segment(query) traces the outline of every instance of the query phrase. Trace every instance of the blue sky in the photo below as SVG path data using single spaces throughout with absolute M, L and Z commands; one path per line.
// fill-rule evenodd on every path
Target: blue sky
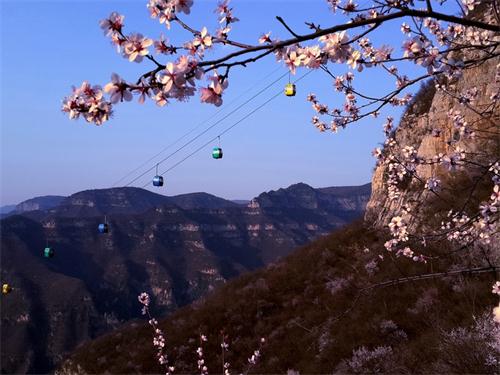
M 113 119 L 99 128 L 82 120 L 72 121 L 60 111 L 61 99 L 70 93 L 71 87 L 87 80 L 94 84 L 106 85 L 113 71 L 132 81 L 152 65 L 131 63 L 117 54 L 97 23 L 115 10 L 125 15 L 125 32 L 139 31 L 156 39 L 162 31 L 173 40 L 186 40 L 188 35 L 175 26 L 170 31 L 149 17 L 145 1 L 8 1 L 1 1 L 1 186 L 0 205 L 15 203 L 34 196 L 52 194 L 68 195 L 81 190 L 107 187 L 220 109 L 200 103 L 198 95 L 186 103 L 175 102 L 161 109 L 153 103 L 141 105 L 136 102 L 117 105 Z M 315 187 L 362 184 L 370 181 L 374 163 L 371 151 L 382 139 L 382 118 L 364 121 L 336 134 L 318 132 L 310 122 L 314 112 L 305 98 L 312 91 L 333 107 L 344 100 L 332 90 L 332 80 L 324 73 L 315 70 L 298 84 L 298 94 L 294 99 L 281 96 L 236 127 L 221 139 L 224 155 L 223 160 L 212 160 L 210 145 L 165 175 L 166 184 L 163 189 L 149 189 L 168 195 L 204 191 L 228 198 L 250 198 L 264 191 L 303 181 Z M 288 1 L 251 1 L 233 0 L 232 5 L 241 21 L 234 25 L 233 39 L 254 43 L 262 33 L 272 30 L 272 35 L 287 38 L 287 33 L 274 17 L 280 14 L 297 32 L 307 33 L 303 21 L 313 21 L 323 26 L 332 25 L 338 20 L 322 0 Z M 245 68 L 234 69 L 219 118 L 285 72 L 285 68 L 271 57 Z M 280 90 L 286 82 L 285 78 L 280 82 L 185 149 L 160 166 L 160 170 L 165 170 Z M 213 11 L 216 1 L 195 1 L 192 17 L 183 18 L 199 30 L 204 25 L 214 31 L 217 20 Z M 371 70 L 358 78 L 368 92 L 375 93 L 394 88 L 394 82 L 378 70 Z M 400 41 L 399 23 L 395 23 L 375 37 L 388 44 L 393 40 Z M 150 173 L 133 185 L 141 186 L 153 177 Z M 334 74 L 346 73 L 347 66 L 335 66 Z M 399 111 L 391 110 L 387 113 L 398 115 Z

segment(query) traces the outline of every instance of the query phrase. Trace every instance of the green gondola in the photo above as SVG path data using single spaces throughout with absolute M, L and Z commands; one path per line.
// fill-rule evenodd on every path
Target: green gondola
M 45 248 L 43 253 L 44 257 L 49 258 L 55 257 L 54 256 L 55 254 L 54 249 L 51 248 L 51 247 L 47 247 Z
M 223 156 L 222 148 L 218 147 L 214 147 L 212 151 L 212 157 L 215 159 L 221 159 Z

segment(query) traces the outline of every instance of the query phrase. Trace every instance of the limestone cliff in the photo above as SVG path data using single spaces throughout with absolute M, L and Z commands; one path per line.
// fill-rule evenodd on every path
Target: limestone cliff
M 421 157 L 430 158 L 440 153 L 446 154 L 453 151 L 454 147 L 459 146 L 469 152 L 475 152 L 479 150 L 491 156 L 500 155 L 500 137 L 498 132 L 500 121 L 500 109 L 497 101 L 492 104 L 491 95 L 499 91 L 500 81 L 498 73 L 500 60 L 496 58 L 488 61 L 478 67 L 465 70 L 461 78 L 446 85 L 446 93 L 442 90 L 436 90 L 429 84 L 423 87 L 402 117 L 399 125 L 395 132 L 395 139 L 401 146 L 413 146 Z M 404 201 L 414 208 L 424 203 L 431 198 L 429 194 L 421 194 L 423 183 L 413 179 L 405 188 L 399 199 L 391 201 L 387 196 L 386 174 L 387 170 L 385 165 L 380 165 L 375 170 L 372 180 L 372 194 L 364 217 L 378 226 L 386 226 L 396 211 L 400 209 Z M 466 121 L 476 129 L 476 137 L 465 142 L 461 140 L 457 142 L 457 130 L 450 115 L 450 111 L 459 111 L 464 117 Z M 417 173 L 424 181 L 431 176 L 437 177 L 444 181 L 449 173 L 438 164 L 417 166 Z M 478 89 L 477 95 L 470 108 L 460 103 L 457 99 L 461 93 L 474 87 Z M 487 118 L 482 118 L 475 112 L 487 110 Z

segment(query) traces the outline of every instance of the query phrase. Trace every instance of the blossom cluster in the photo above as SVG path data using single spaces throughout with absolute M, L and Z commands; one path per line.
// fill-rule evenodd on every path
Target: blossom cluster
M 169 44 L 168 39 L 162 34 L 157 41 L 146 37 L 139 33 L 124 34 L 124 16 L 114 12 L 107 18 L 100 21 L 100 26 L 120 53 L 131 62 L 141 63 L 145 57 L 157 64 L 157 69 L 141 76 L 136 83 L 128 82 L 113 72 L 110 83 L 106 84 L 103 91 L 99 86 L 92 87 L 85 81 L 80 89 L 73 89 L 73 94 L 64 100 L 62 110 L 68 113 L 71 119 L 75 119 L 82 115 L 87 121 L 100 125 L 109 119 L 112 111 L 112 104 L 132 100 L 134 94 L 139 95 L 138 102 L 143 103 L 149 97 L 159 106 L 164 106 L 172 99 L 183 101 L 194 95 L 197 89 L 196 82 L 204 77 L 204 71 L 199 64 L 206 50 L 212 47 L 213 43 L 229 43 L 227 36 L 231 28 L 231 24 L 238 21 L 227 0 L 220 2 L 216 10 L 221 27 L 217 32 L 217 37 L 211 36 L 205 26 L 199 31 L 186 27 L 195 37 L 181 46 Z M 148 6 L 151 16 L 170 27 L 171 22 L 178 21 L 177 13 L 189 14 L 193 0 L 150 0 Z M 223 92 L 228 86 L 228 76 L 220 76 L 214 68 L 214 74 L 208 78 L 209 85 L 200 87 L 201 101 L 221 106 Z M 149 49 L 152 45 L 158 54 L 169 55 L 177 54 L 179 50 L 185 50 L 187 54 L 181 55 L 175 60 L 162 65 L 153 58 Z M 109 94 L 109 100 L 104 99 L 104 94 Z
M 266 341 L 265 338 L 261 338 L 260 340 L 259 347 L 258 349 L 254 350 L 253 354 L 248 358 L 248 362 L 250 366 L 256 365 L 258 361 L 261 356 L 261 352 L 262 348 Z
M 381 107 L 387 104 L 401 106 L 408 104 L 412 94 L 397 95 L 404 89 L 421 79 L 412 79 L 399 73 L 395 66 L 387 67 L 386 63 L 404 60 L 412 62 L 425 68 L 430 76 L 441 74 L 449 78 L 458 77 L 466 66 L 453 51 L 473 45 L 486 54 L 495 46 L 494 32 L 488 30 L 450 23 L 443 24 L 432 17 L 419 18 L 414 28 L 403 22 L 401 29 L 406 38 L 403 42 L 401 57 L 394 56 L 395 48 L 387 45 L 375 46 L 367 35 L 380 24 L 375 21 L 399 6 L 388 0 L 386 6 L 375 5 L 362 10 L 352 1 L 329 0 L 332 10 L 341 9 L 347 16 L 354 15 L 347 24 L 353 24 L 349 29 L 356 29 L 355 23 L 374 19 L 374 24 L 366 24 L 369 29 L 357 36 L 350 37 L 346 30 L 310 36 L 307 40 L 314 41 L 310 46 L 292 40 L 283 46 L 275 46 L 281 41 L 271 38 L 270 32 L 259 37 L 259 44 L 263 44 L 294 74 L 298 68 L 320 69 L 327 70 L 327 64 L 344 64 L 353 71 L 361 71 L 366 68 L 381 67 L 396 79 L 396 90 L 379 98 L 369 98 L 360 94 L 351 84 L 353 76 L 352 71 L 335 78 L 335 87 L 345 95 L 345 102 L 342 108 L 335 108 L 329 111 L 325 105 L 316 102 L 312 105 L 320 115 L 328 115 L 333 118 L 330 125 L 316 117 L 312 121 L 321 132 L 327 129 L 334 131 L 368 115 L 377 116 Z M 229 69 L 236 64 L 246 66 L 245 60 L 226 63 L 233 55 L 202 64 L 205 53 L 217 43 L 231 45 L 240 49 L 241 54 L 250 53 L 257 47 L 229 40 L 228 35 L 237 19 L 227 0 L 220 1 L 215 11 L 220 26 L 212 35 L 205 26 L 198 31 L 180 20 L 179 14 L 190 15 L 194 0 L 148 0 L 147 7 L 151 16 L 169 29 L 174 21 L 194 36 L 179 46 L 171 45 L 163 34 L 156 41 L 139 33 L 124 34 L 124 16 L 115 12 L 99 23 L 101 27 L 120 53 L 130 61 L 140 63 L 147 56 L 157 67 L 140 77 L 135 85 L 128 84 L 128 90 L 140 93 L 139 101 L 143 102 L 148 97 L 152 97 L 158 105 L 162 106 L 168 103 L 170 98 L 186 101 L 198 89 L 191 78 L 202 79 L 203 72 L 214 71 L 214 77 L 209 77 L 209 86 L 200 86 L 201 101 L 220 106 L 224 90 L 227 86 Z M 162 64 L 154 59 L 149 50 L 152 45 L 158 54 L 172 55 L 181 50 L 188 52 L 186 56 L 180 56 L 176 62 L 172 61 Z M 477 91 L 471 90 L 460 99 L 465 105 L 474 101 Z M 101 123 L 107 120 L 106 116 L 85 115 L 86 119 Z M 217 73 L 217 69 L 225 66 L 228 70 L 222 77 Z M 472 135 L 467 128 L 457 124 L 463 134 Z M 185 70 L 185 62 L 190 57 L 190 70 Z M 311 28 L 321 31 L 319 27 L 311 23 Z M 174 89 L 170 85 L 171 81 L 175 82 Z M 365 98 L 364 102 L 359 101 L 360 97 Z
M 176 13 L 184 13 L 189 16 L 193 2 L 193 0 L 149 0 L 147 6 L 148 9 L 152 18 L 157 18 L 161 24 L 165 24 L 166 28 L 170 28 L 171 23 L 176 17 Z
M 152 326 L 154 333 L 153 342 L 153 346 L 156 350 L 156 356 L 159 364 L 165 368 L 165 375 L 171 375 L 175 371 L 175 367 L 170 365 L 167 354 L 166 355 L 165 350 L 166 340 L 163 331 L 159 328 L 157 320 L 151 316 L 149 312 L 150 298 L 148 293 L 144 292 L 137 297 L 142 306 L 142 314 L 145 315 L 147 314 L 150 317 L 148 323 Z
M 124 16 L 113 11 L 109 17 L 100 21 L 100 25 L 106 35 L 111 38 L 111 42 L 117 47 L 117 51 L 122 53 L 124 58 L 126 58 L 131 62 L 141 63 L 145 55 L 149 55 L 149 47 L 153 44 L 153 40 L 145 37 L 140 33 L 133 33 L 127 36 L 123 34 L 124 20 Z
M 239 21 L 239 19 L 233 15 L 233 8 L 229 6 L 229 0 L 222 0 L 218 5 L 215 11 L 218 15 L 218 21 L 221 26 L 217 29 L 216 34 L 217 38 L 224 44 L 228 37 L 228 35 L 232 28 L 231 24 Z
M 80 87 L 76 88 L 74 86 L 72 95 L 63 99 L 62 111 L 68 113 L 70 119 L 78 119 L 81 115 L 87 122 L 91 122 L 100 125 L 109 119 L 112 114 L 112 103 L 104 98 L 103 91 L 101 87 L 97 85 L 92 86 L 88 81 L 84 81 Z
M 478 214 L 471 218 L 463 212 L 455 212 L 450 210 L 448 214 L 449 220 L 441 222 L 441 228 L 444 232 L 448 240 L 457 242 L 463 245 L 467 245 L 476 241 L 482 244 L 490 244 L 492 238 L 498 231 L 498 225 L 500 213 L 500 184 L 499 163 L 495 162 L 489 167 L 488 171 L 492 173 L 492 178 L 493 186 L 489 201 L 480 203 Z
M 200 338 L 200 344 L 196 351 L 198 357 L 197 361 L 198 371 L 199 369 L 201 375 L 205 375 L 208 374 L 208 369 L 205 363 L 204 356 L 203 347 L 203 343 L 207 341 L 207 337 L 205 335 L 201 334 L 199 340 Z

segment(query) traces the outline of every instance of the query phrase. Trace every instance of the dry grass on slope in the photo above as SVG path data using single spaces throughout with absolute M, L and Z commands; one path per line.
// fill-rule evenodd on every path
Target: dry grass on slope
M 358 222 L 300 249 L 283 261 L 260 271 L 249 274 L 229 283 L 204 301 L 183 309 L 159 324 L 166 334 L 169 358 L 176 366 L 176 373 L 195 373 L 199 332 L 209 336 L 204 351 L 209 372 L 221 373 L 220 331 L 224 330 L 229 336 L 229 353 L 225 356 L 234 372 L 247 368 L 247 359 L 256 348 L 260 337 L 266 338 L 262 359 L 252 373 L 282 373 L 294 368 L 302 373 L 351 372 L 364 372 L 367 366 L 373 371 L 408 373 L 433 371 L 446 368 L 457 372 L 441 359 L 445 335 L 455 328 L 473 325 L 473 317 L 491 309 L 495 301 L 490 291 L 493 278 L 491 273 L 408 282 L 388 287 L 374 288 L 360 295 L 359 289 L 386 280 L 430 272 L 430 265 L 415 264 L 405 259 L 392 259 L 387 255 L 375 265 L 367 266 L 381 254 L 385 235 Z M 149 325 L 133 324 L 80 347 L 66 363 L 66 367 L 75 370 L 76 364 L 89 373 L 157 373 L 162 371 L 156 361 L 151 343 L 153 334 Z M 485 373 L 491 371 L 481 355 L 477 355 L 477 363 L 470 363 L 467 372 Z M 445 270 L 450 264 L 432 264 L 433 271 Z M 461 352 L 460 346 L 447 351 Z

